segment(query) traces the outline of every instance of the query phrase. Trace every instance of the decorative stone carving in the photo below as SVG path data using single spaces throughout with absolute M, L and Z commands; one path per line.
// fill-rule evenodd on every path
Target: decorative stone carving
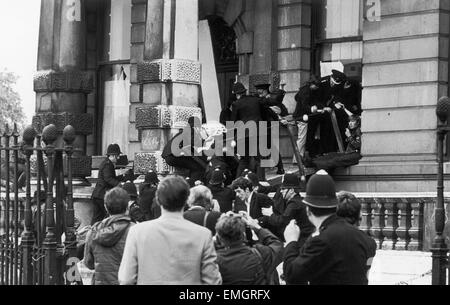
M 82 178 L 91 176 L 92 161 L 92 157 L 88 156 L 77 156 L 72 158 L 72 173 L 73 177 L 82 177 Z M 30 162 L 31 172 L 34 176 L 37 174 L 38 166 L 37 159 L 36 155 L 31 155 Z M 64 175 L 68 175 L 67 168 L 67 158 L 64 154 L 63 159 Z M 47 159 L 44 154 L 43 158 L 45 170 L 47 171 Z
M 172 169 L 165 161 L 162 157 L 160 152 L 143 152 L 135 154 L 134 166 L 134 170 L 136 174 L 146 174 L 150 169 L 160 174 L 166 174 L 171 173 Z
M 382 245 L 382 250 L 394 250 L 396 245 L 397 239 L 396 233 L 395 233 L 398 226 L 397 217 L 397 205 L 395 199 L 391 198 L 384 198 L 385 218 L 385 225 L 382 231 L 385 239 Z
M 139 62 L 137 65 L 137 77 L 139 83 L 160 82 L 171 82 L 190 83 L 200 85 L 201 81 L 201 65 L 199 62 L 177 59 L 161 59 L 149 62 Z
M 161 105 L 157 106 L 152 106 L 137 108 L 136 111 L 136 129 L 163 128 L 182 128 L 187 126 L 187 121 L 189 117 L 193 116 L 198 117 L 201 121 L 202 117 L 201 109 L 197 107 L 173 106 L 168 106 Z
M 63 130 L 67 125 L 71 125 L 74 127 L 76 134 L 81 135 L 87 135 L 92 134 L 93 130 L 93 118 L 92 114 L 73 114 L 65 112 L 57 114 L 53 113 L 40 113 L 34 116 L 32 122 L 33 127 L 38 133 L 42 133 L 43 129 L 48 125 L 53 124 L 55 125 L 59 134 L 62 134 Z
M 398 215 L 398 228 L 396 229 L 396 233 L 398 240 L 396 246 L 396 250 L 406 250 L 409 243 L 409 236 L 408 232 L 411 226 L 411 206 L 406 198 L 402 198 L 397 201 Z
M 74 92 L 89 93 L 93 91 L 94 86 L 92 77 L 90 72 L 84 71 L 78 71 L 74 70 L 68 71 L 59 71 L 48 70 L 44 71 L 40 71 L 35 75 L 34 80 L 34 92 Z
M 271 90 L 273 91 L 280 88 L 280 74 L 277 72 L 269 72 L 271 73 L 263 74 L 258 74 L 250 75 L 249 78 L 249 90 L 250 94 L 255 93 L 256 91 L 255 85 L 263 83 L 266 83 L 271 84 Z

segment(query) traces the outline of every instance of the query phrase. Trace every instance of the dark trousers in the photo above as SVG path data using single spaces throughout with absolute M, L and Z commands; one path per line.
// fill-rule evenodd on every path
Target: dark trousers
M 95 224 L 97 222 L 101 221 L 106 218 L 107 214 L 107 212 L 104 206 L 104 200 L 97 198 L 93 198 L 93 208 L 94 206 L 93 217 L 91 223 L 91 225 Z
M 206 164 L 201 164 L 202 161 L 198 156 L 196 160 L 192 157 L 183 156 L 177 157 L 170 155 L 165 158 L 166 163 L 171 166 L 175 167 L 188 169 L 190 172 L 190 177 L 194 182 L 199 180 L 203 182 L 206 169 Z

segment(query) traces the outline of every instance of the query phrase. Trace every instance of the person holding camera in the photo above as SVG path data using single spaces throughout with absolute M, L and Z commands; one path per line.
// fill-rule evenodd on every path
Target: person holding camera
M 217 261 L 222 278 L 223 285 L 270 285 L 274 284 L 274 278 L 277 277 L 276 267 L 281 262 L 280 253 L 283 248 L 283 243 L 273 234 L 267 229 L 262 228 L 259 224 L 257 220 L 249 216 L 246 212 L 243 211 L 238 214 L 231 212 L 222 215 L 216 225 L 216 237 Z M 251 247 L 246 244 L 246 227 L 248 227 L 257 235 L 260 242 Z

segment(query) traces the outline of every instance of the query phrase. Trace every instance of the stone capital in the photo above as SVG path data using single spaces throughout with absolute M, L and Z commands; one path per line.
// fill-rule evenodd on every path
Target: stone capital
M 32 125 L 37 132 L 41 133 L 45 126 L 52 124 L 56 126 L 58 133 L 61 134 L 67 125 L 71 125 L 74 127 L 76 134 L 81 135 L 87 135 L 92 134 L 93 130 L 93 118 L 92 114 L 74 114 L 66 112 L 61 113 L 39 113 L 34 116 L 32 121 Z
M 152 170 L 160 174 L 169 174 L 172 168 L 168 165 L 162 157 L 160 152 L 141 152 L 135 154 L 134 165 L 134 170 L 136 174 L 144 174 L 151 170 Z
M 156 106 L 150 106 L 138 108 L 136 110 L 136 128 L 139 129 L 164 128 L 184 128 L 187 124 L 188 119 L 193 116 L 198 117 L 201 121 L 202 117 L 202 113 L 200 108 L 196 107 L 175 106 L 173 105 L 169 106 L 161 105 Z
M 66 92 L 85 93 L 87 94 L 93 91 L 94 86 L 92 77 L 90 72 L 73 70 L 68 71 L 64 71 L 44 70 L 36 73 L 34 77 L 34 92 Z
M 158 59 L 150 62 L 146 61 L 140 62 L 137 65 L 137 74 L 138 82 L 142 84 L 144 83 L 159 82 L 175 82 L 200 85 L 201 81 L 201 63 L 194 61 L 179 59 Z

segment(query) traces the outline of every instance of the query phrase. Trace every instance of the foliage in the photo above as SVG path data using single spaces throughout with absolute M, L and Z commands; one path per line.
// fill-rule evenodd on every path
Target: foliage
M 11 72 L 5 72 L 0 71 L 0 130 L 3 130 L 5 124 L 9 124 L 9 125 L 12 130 L 14 122 L 17 123 L 18 130 L 20 131 L 24 128 L 25 120 L 25 115 L 22 107 L 20 95 L 13 88 L 16 83 L 18 76 Z

